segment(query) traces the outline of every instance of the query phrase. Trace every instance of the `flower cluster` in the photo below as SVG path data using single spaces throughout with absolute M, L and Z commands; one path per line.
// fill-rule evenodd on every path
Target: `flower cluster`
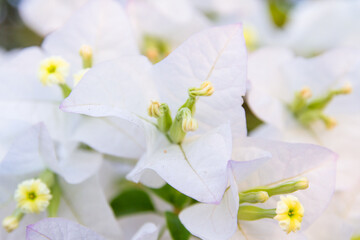
M 23 0 L 16 6 L 22 21 L 43 40 L 41 46 L 32 46 L 13 51 L 0 51 L 0 112 L 0 206 L 0 239 L 79 239 L 83 240 L 156 239 L 254 240 L 283 239 L 360 239 L 359 147 L 360 137 L 360 33 L 358 29 L 360 1 L 321 1 L 261 0 L 247 1 L 213 0 L 209 1 L 167 0 L 95 0 L 51 1 Z

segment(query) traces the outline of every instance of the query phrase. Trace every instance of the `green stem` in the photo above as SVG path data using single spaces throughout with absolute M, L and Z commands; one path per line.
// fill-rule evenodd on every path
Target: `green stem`
M 59 85 L 61 88 L 63 95 L 64 99 L 68 97 L 70 94 L 72 90 L 71 89 L 66 83 L 62 84 L 59 84 Z

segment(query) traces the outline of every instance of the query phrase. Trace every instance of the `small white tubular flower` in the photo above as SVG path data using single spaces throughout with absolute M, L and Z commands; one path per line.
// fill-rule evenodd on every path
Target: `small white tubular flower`
M 23 182 L 19 184 L 15 193 L 15 199 L 17 202 L 17 207 L 25 213 L 39 213 L 45 210 L 48 206 L 52 197 L 49 189 L 46 184 L 39 179 L 30 179 Z
M 281 200 L 277 203 L 276 214 L 277 214 L 274 218 L 274 219 L 279 221 L 279 224 L 282 229 L 289 234 L 291 231 L 295 232 L 299 230 L 300 230 L 301 226 L 302 219 L 304 214 L 304 209 L 302 205 L 299 200 L 295 197 L 291 195 L 289 195 L 285 197 L 281 196 Z
M 87 72 L 90 69 L 88 68 L 84 69 L 83 69 L 74 74 L 73 79 L 74 77 L 74 86 L 76 86 Z
M 19 219 L 17 217 L 13 216 L 9 216 L 7 217 L 3 220 L 2 225 L 7 232 L 11 232 L 17 228 L 18 228 L 19 224 Z
M 40 65 L 39 74 L 40 81 L 41 81 L 43 85 L 60 84 L 62 84 L 66 82 L 65 78 L 68 76 L 69 70 L 69 65 L 63 58 L 59 57 L 51 57 L 42 61 Z

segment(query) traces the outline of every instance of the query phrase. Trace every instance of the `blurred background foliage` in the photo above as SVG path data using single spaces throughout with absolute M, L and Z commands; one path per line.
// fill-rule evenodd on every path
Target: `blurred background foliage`
M 0 47 L 9 50 L 16 48 L 21 48 L 36 45 L 40 45 L 42 41 L 42 37 L 39 36 L 27 27 L 22 21 L 19 15 L 16 7 L 20 0 L 0 0 Z

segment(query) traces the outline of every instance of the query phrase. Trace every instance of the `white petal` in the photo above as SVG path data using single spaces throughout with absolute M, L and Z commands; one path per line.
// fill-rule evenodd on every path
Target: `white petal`
M 84 118 L 76 130 L 74 138 L 79 141 L 87 144 L 100 152 L 121 157 L 138 159 L 145 151 L 145 139 L 142 129 L 138 126 L 122 119 L 109 117 L 107 118 Z
M 147 223 L 155 224 L 158 229 L 162 226 L 166 224 L 165 219 L 162 215 L 158 215 L 154 213 L 150 213 L 135 214 L 120 218 L 118 221 L 124 233 L 124 238 L 122 239 L 131 239 L 135 237 L 138 232 L 142 232 L 141 229 L 142 226 L 146 226 L 149 224 Z M 151 231 L 152 227 L 147 227 L 143 230 L 150 230 L 150 231 L 144 231 L 143 233 L 149 232 L 151 236 Z
M 9 148 L 17 137 L 23 132 L 24 132 L 29 128 L 31 127 L 31 124 L 21 121 L 3 118 L 4 119 L 0 119 L 0 128 L 2 132 L 1 131 L 0 140 L 0 163 L 2 159 L 3 159 L 7 152 Z
M 309 189 L 299 191 L 291 193 L 298 198 L 304 207 L 305 213 L 302 223 L 302 230 L 306 229 L 313 222 L 319 217 L 326 207 L 330 200 L 334 190 L 335 184 L 335 159 L 338 157 L 333 153 L 325 148 L 309 144 L 296 144 L 284 143 L 272 141 L 248 138 L 243 140 L 240 146 L 247 147 L 255 146 L 271 153 L 272 158 L 240 184 L 238 184 L 239 190 L 246 190 L 253 187 L 268 185 L 302 177 L 306 177 L 309 182 Z M 276 205 L 277 198 L 276 196 L 269 199 L 264 205 L 265 207 L 272 208 Z
M 187 39 L 190 35 L 203 29 L 209 25 L 209 20 L 198 10 L 194 7 L 192 1 L 185 0 L 181 1 L 171 0 L 150 0 L 146 1 L 128 1 L 127 10 L 131 18 L 134 25 L 138 30 L 140 39 L 144 35 L 149 35 L 158 37 L 164 40 L 168 40 L 172 46 L 177 45 Z
M 287 62 L 293 58 L 293 54 L 288 50 L 280 48 L 264 48 L 250 55 L 249 60 L 249 74 L 248 76 L 251 83 L 250 90 L 248 93 L 247 98 L 249 106 L 254 113 L 262 120 L 266 122 L 274 125 L 280 128 L 288 121 L 289 115 L 286 105 L 290 100 L 291 102 L 294 93 L 288 92 L 288 86 L 286 83 L 286 79 L 282 76 L 281 67 Z
M 96 64 L 107 60 L 111 60 L 121 56 L 138 54 L 136 43 L 132 35 L 129 23 L 126 15 L 119 2 L 114 0 L 92 0 L 87 3 L 68 20 L 65 25 L 45 38 L 44 42 L 42 46 L 50 55 L 60 55 L 70 62 L 72 70 L 76 72 L 82 68 L 82 61 L 79 55 L 79 50 L 82 45 L 89 45 L 93 51 L 93 63 Z
M 159 230 L 155 224 L 151 223 L 145 223 L 134 236 L 132 239 L 133 240 L 155 240 L 158 238 L 158 234 Z
M 25 0 L 20 2 L 19 9 L 20 14 L 22 19 L 28 26 L 39 34 L 44 36 L 61 26 L 70 17 L 74 10 L 78 8 L 88 0 L 74 0 L 68 1 L 50 0 L 46 1 L 38 0 Z
M 0 67 L 0 77 L 2 80 L 3 85 L 0 89 L 0 99 L 6 101 L 15 100 L 19 101 L 20 100 L 53 101 L 59 102 L 62 98 L 61 89 L 57 86 L 43 86 L 38 77 L 40 63 L 45 57 L 45 55 L 39 47 L 30 47 L 22 50 Z
M 360 20 L 358 13 L 360 9 L 360 5 L 358 1 L 305 1 L 293 10 L 292 15 L 288 23 L 287 28 L 289 40 L 292 48 L 293 48 L 300 54 L 309 56 L 323 51 L 329 49 L 340 46 L 359 46 L 358 43 L 360 32 L 355 23 Z
M 196 139 L 191 140 L 189 139 L 182 144 L 183 152 L 179 145 L 171 144 L 163 134 L 158 131 L 155 127 L 149 124 L 145 124 L 147 135 L 147 144 L 148 142 L 147 152 L 140 160 L 135 168 L 128 174 L 127 178 L 138 183 L 142 175 L 150 171 L 154 171 L 169 184 L 181 192 L 201 202 L 214 203 L 220 201 L 227 184 L 226 170 L 227 164 L 230 159 L 231 149 L 231 135 L 229 125 L 224 125 L 207 133 Z
M 84 240 L 104 240 L 104 238 L 100 236 L 91 230 L 81 225 L 71 221 L 61 218 L 48 218 L 40 221 L 34 224 L 27 226 L 26 231 L 26 240 L 43 240 L 47 239 L 58 240 L 69 240 L 73 239 Z
M 181 106 L 186 101 L 189 87 L 199 87 L 202 81 L 211 81 L 215 89 L 214 95 L 208 97 L 202 97 L 197 103 L 197 108 L 196 117 L 199 122 L 200 129 L 207 130 L 218 126 L 225 122 L 230 121 L 232 125 L 232 129 L 235 136 L 246 134 L 244 115 L 243 109 L 241 107 L 243 102 L 242 97 L 245 93 L 246 87 L 246 50 L 241 25 L 230 25 L 228 26 L 211 28 L 194 35 L 186 41 L 166 58 L 155 66 L 155 79 L 157 82 L 162 101 L 167 102 L 173 112 Z
M 65 111 L 85 114 L 98 117 L 107 116 L 115 116 L 136 122 L 138 118 L 134 114 L 141 116 L 146 116 L 148 104 L 150 100 L 157 99 L 157 94 L 150 78 L 149 71 L 152 65 L 145 57 L 134 56 L 132 57 L 122 58 L 121 60 L 113 61 L 100 64 L 90 69 L 67 99 L 65 99 L 60 108 Z
M 218 205 L 212 204 L 207 204 L 201 203 L 193 205 L 187 208 L 180 213 L 179 217 L 184 226 L 194 235 L 203 239 L 211 240 L 224 239 L 229 239 L 233 235 L 236 230 L 237 226 L 237 215 L 239 203 L 239 199 L 238 194 L 236 183 L 232 177 L 230 177 L 232 183 L 225 193 L 222 200 Z
M 113 240 L 121 239 L 122 234 L 114 215 L 102 191 L 102 189 L 98 181 L 97 177 L 93 177 L 80 184 L 69 184 L 63 181 L 61 181 L 62 196 L 63 200 L 59 210 L 59 217 L 63 217 L 71 219 L 95 231 L 106 239 Z
M 73 184 L 81 183 L 93 175 L 99 170 L 102 160 L 102 154 L 92 151 L 79 150 L 75 150 L 64 159 L 60 159 L 59 166 L 59 173 L 68 183 Z
M 32 127 L 18 137 L 15 141 L 10 148 L 8 152 L 0 164 L 0 170 L 1 174 L 6 175 L 19 175 L 39 172 L 44 169 L 45 165 L 44 159 L 55 157 L 54 150 L 50 139 L 43 124 L 39 124 Z

